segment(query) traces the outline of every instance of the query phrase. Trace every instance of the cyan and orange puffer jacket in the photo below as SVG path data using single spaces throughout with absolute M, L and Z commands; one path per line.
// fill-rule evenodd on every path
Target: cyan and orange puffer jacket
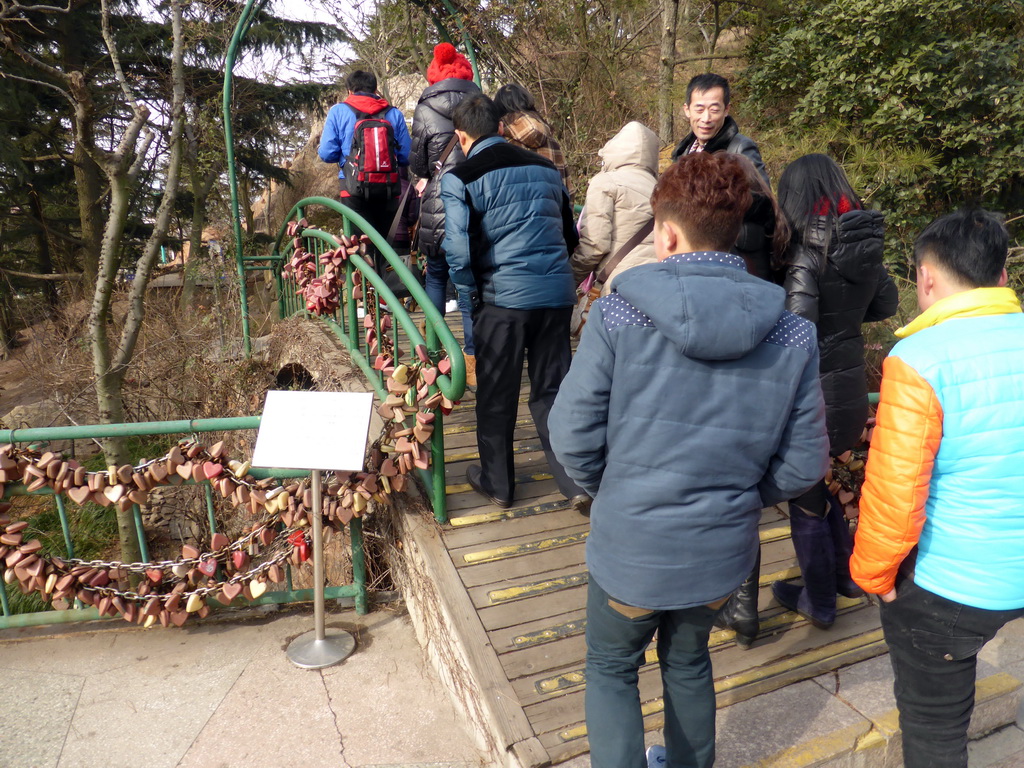
M 1019 299 L 1010 288 L 979 288 L 943 298 L 896 334 L 903 337 L 884 362 L 880 403 L 867 466 L 851 572 L 855 581 L 869 593 L 883 594 L 893 589 L 898 568 L 916 544 L 918 550 L 914 580 L 921 587 L 953 601 L 987 610 L 1008 610 L 1024 607 L 1024 320 Z

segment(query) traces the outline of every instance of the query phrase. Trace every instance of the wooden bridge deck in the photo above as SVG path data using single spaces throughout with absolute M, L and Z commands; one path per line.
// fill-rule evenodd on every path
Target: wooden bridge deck
M 519 750 L 519 765 L 540 765 L 565 761 L 588 750 L 584 711 L 585 608 L 587 579 L 585 544 L 590 521 L 569 507 L 552 480 L 527 405 L 528 383 L 524 375 L 515 434 L 517 488 L 513 507 L 505 511 L 489 504 L 465 483 L 466 467 L 477 460 L 473 394 L 469 392 L 444 423 L 450 524 L 441 527 L 438 557 L 446 562 L 432 575 L 442 600 L 457 605 L 452 635 L 465 647 L 478 695 L 495 699 L 479 709 L 489 712 L 496 748 L 512 751 L 512 741 L 530 741 L 531 748 Z M 776 506 L 762 512 L 761 636 L 749 651 L 737 648 L 732 631 L 715 631 L 710 639 L 719 708 L 885 652 L 877 611 L 864 599 L 840 599 L 840 615 L 830 631 L 820 631 L 774 602 L 768 586 L 775 580 L 798 577 L 786 513 Z M 659 729 L 663 723 L 660 677 L 653 643 L 639 679 L 647 730 Z

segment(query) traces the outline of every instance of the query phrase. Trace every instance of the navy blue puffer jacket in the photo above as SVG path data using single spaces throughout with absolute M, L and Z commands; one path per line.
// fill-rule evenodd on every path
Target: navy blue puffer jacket
M 594 303 L 577 352 L 549 416 L 550 444 L 569 475 L 594 498 L 587 549 L 588 571 L 606 592 L 628 605 L 652 609 L 681 609 L 709 603 L 730 594 L 752 569 L 761 509 L 804 492 L 825 475 L 828 458 L 823 399 L 818 379 L 818 353 L 814 324 L 784 310 L 784 290 L 748 274 L 740 257 L 713 251 L 672 256 L 660 263 L 637 266 L 619 276 L 612 294 Z
M 466 296 L 474 307 L 484 303 L 511 309 L 566 308 L 575 304 L 575 284 L 567 256 L 578 243 L 568 192 L 553 164 L 536 153 L 511 145 L 498 135 L 477 139 L 466 160 L 441 176 L 441 197 L 447 218 L 443 244 L 452 280 L 461 297 Z

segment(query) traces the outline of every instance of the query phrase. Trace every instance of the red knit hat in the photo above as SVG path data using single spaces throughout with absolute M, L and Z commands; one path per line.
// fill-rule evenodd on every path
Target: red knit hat
M 434 57 L 427 69 L 426 76 L 428 83 L 432 85 L 447 78 L 456 78 L 473 81 L 473 71 L 468 59 L 457 51 L 452 44 L 445 42 L 434 47 Z

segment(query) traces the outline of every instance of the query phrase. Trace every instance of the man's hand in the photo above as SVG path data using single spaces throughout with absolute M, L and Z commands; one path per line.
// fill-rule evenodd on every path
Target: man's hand
M 895 587 L 887 592 L 878 595 L 879 598 L 884 602 L 888 603 L 893 601 L 897 598 L 897 593 Z

